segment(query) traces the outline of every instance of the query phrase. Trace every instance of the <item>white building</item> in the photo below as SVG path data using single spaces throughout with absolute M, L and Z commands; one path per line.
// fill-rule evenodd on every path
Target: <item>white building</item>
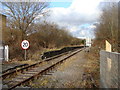
M 86 46 L 92 47 L 91 46 L 92 42 L 91 39 L 92 38 L 86 38 Z

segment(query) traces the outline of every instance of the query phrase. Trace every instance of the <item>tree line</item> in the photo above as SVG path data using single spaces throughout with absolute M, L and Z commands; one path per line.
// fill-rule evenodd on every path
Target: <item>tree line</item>
M 95 35 L 96 37 L 94 42 L 94 46 L 96 45 L 101 49 L 105 49 L 105 40 L 106 40 L 111 43 L 112 47 L 112 51 L 115 52 L 120 52 L 119 49 L 120 39 L 118 38 L 120 34 L 118 26 L 119 26 L 118 19 L 119 21 L 118 12 L 118 3 L 103 3 L 103 7 L 101 8 L 102 14 L 100 15 L 99 24 L 96 25 L 97 27 L 95 31 Z
M 10 59 L 17 58 L 23 60 L 24 55 L 24 51 L 22 49 L 20 45 L 22 41 L 22 40 L 27 39 L 30 43 L 30 48 L 26 51 L 29 53 L 28 58 L 32 58 L 37 52 L 38 54 L 38 59 L 43 50 L 45 49 L 49 49 L 60 48 L 65 46 L 78 45 L 82 44 L 84 41 L 75 37 L 74 37 L 68 32 L 69 30 L 64 29 L 66 28 L 60 28 L 57 24 L 53 23 L 48 23 L 45 21 L 41 21 L 41 17 L 40 19 L 36 18 L 39 17 L 41 14 L 43 17 L 48 15 L 49 11 L 47 9 L 49 5 L 49 3 L 45 2 L 7 2 L 3 2 L 3 4 L 7 9 L 5 13 L 5 14 L 7 17 L 7 26 L 5 30 L 3 30 L 3 40 L 4 44 L 9 45 L 10 51 Z

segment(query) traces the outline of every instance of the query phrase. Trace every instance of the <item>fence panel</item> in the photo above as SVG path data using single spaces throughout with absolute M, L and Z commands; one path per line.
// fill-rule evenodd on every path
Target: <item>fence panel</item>
M 119 64 L 120 66 L 120 53 L 113 52 L 101 51 L 100 52 L 100 78 L 101 88 L 118 88 L 119 85 L 120 87 L 119 83 L 120 73 L 118 72 L 120 72 L 119 68 L 120 70 Z

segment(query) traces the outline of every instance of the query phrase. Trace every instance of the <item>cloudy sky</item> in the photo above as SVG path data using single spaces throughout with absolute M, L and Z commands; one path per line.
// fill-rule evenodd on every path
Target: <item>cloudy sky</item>
M 100 8 L 99 10 L 100 5 L 99 7 L 100 2 L 107 1 L 109 2 L 112 1 L 112 0 L 43 0 L 44 1 L 48 1 L 46 2 L 50 1 L 50 5 L 49 8 L 51 12 L 50 11 L 50 16 L 47 18 L 45 19 L 49 22 L 53 22 L 57 24 L 61 27 L 63 27 L 67 28 L 67 29 L 73 36 L 81 38 L 85 38 L 88 37 L 92 38 L 96 37 L 94 35 L 94 29 L 97 27 L 94 25 L 100 21 L 98 20 L 101 13 Z M 5 0 L 7 1 L 16 2 L 20 1 L 24 2 L 25 1 L 30 1 L 28 0 Z M 34 0 L 32 1 L 34 2 L 36 1 L 37 2 L 42 0 Z M 1 10 L 1 6 L 3 5 L 0 5 L 0 12 Z M 113 1 L 117 1 L 115 0 L 113 0 Z M 29 0 L 31 1 L 33 0 L 31 0 Z
M 47 1 L 47 2 L 49 1 L 50 3 L 49 9 L 51 10 L 50 15 L 48 18 L 45 19 L 49 22 L 52 22 L 57 23 L 60 27 L 64 27 L 68 29 L 68 30 L 73 36 L 82 38 L 91 37 L 89 38 L 94 38 L 94 29 L 97 27 L 94 25 L 100 21 L 98 20 L 101 13 L 100 9 L 99 8 L 100 6 L 98 5 L 102 2 L 110 2 L 114 1 L 113 2 L 117 1 L 118 2 L 119 0 L 44 0 L 42 1 Z M 30 2 L 28 1 L 38 2 L 42 0 L 5 0 L 4 1 L 15 2 L 25 2 L 23 1 Z M 2 12 L 2 6 L 0 2 L 0 12 Z M 0 0 L 1 1 L 3 1 L 3 0 Z
M 56 23 L 61 27 L 66 27 L 69 31 L 70 32 L 71 32 L 73 36 L 78 37 L 83 37 L 81 38 L 88 37 L 94 38 L 94 29 L 96 28 L 94 24 L 98 22 L 99 17 L 100 13 L 100 11 L 98 7 L 99 4 L 101 0 L 73 0 L 70 2 L 51 2 L 50 5 L 50 10 L 51 10 L 49 18 L 47 18 L 47 21 L 51 22 L 55 22 Z

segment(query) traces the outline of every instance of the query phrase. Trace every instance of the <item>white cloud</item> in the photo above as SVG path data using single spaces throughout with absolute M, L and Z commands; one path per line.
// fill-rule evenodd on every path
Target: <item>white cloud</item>
M 85 36 L 85 33 L 82 29 L 80 33 L 82 36 Z
M 74 26 L 73 26 L 69 28 L 70 32 L 73 32 L 77 31 L 78 28 Z
M 74 0 L 71 6 L 69 7 L 72 8 L 77 12 L 80 12 L 85 14 L 89 14 L 94 13 L 96 8 L 99 4 L 100 0 Z
M 87 23 L 88 24 L 89 24 L 91 25 L 87 27 L 87 29 L 91 29 L 90 30 L 95 28 L 95 26 L 90 24 L 98 21 L 96 20 L 99 18 L 100 12 L 97 7 L 99 4 L 101 0 L 73 0 L 73 1 L 70 7 L 66 8 L 60 7 L 51 8 L 51 12 L 50 14 L 51 16 L 47 19 L 48 21 L 57 23 L 60 26 L 67 27 L 70 31 L 71 33 L 75 34 L 75 32 L 78 34 L 77 31 L 81 32 L 79 31 L 81 30 L 80 26 Z M 85 34 L 85 30 L 82 30 L 81 34 L 79 34 L 83 36 L 83 34 L 88 36 L 89 35 L 86 35 L 90 33 Z M 79 37 L 78 35 L 76 36 Z
M 90 29 L 95 29 L 97 27 L 94 25 L 89 26 Z

